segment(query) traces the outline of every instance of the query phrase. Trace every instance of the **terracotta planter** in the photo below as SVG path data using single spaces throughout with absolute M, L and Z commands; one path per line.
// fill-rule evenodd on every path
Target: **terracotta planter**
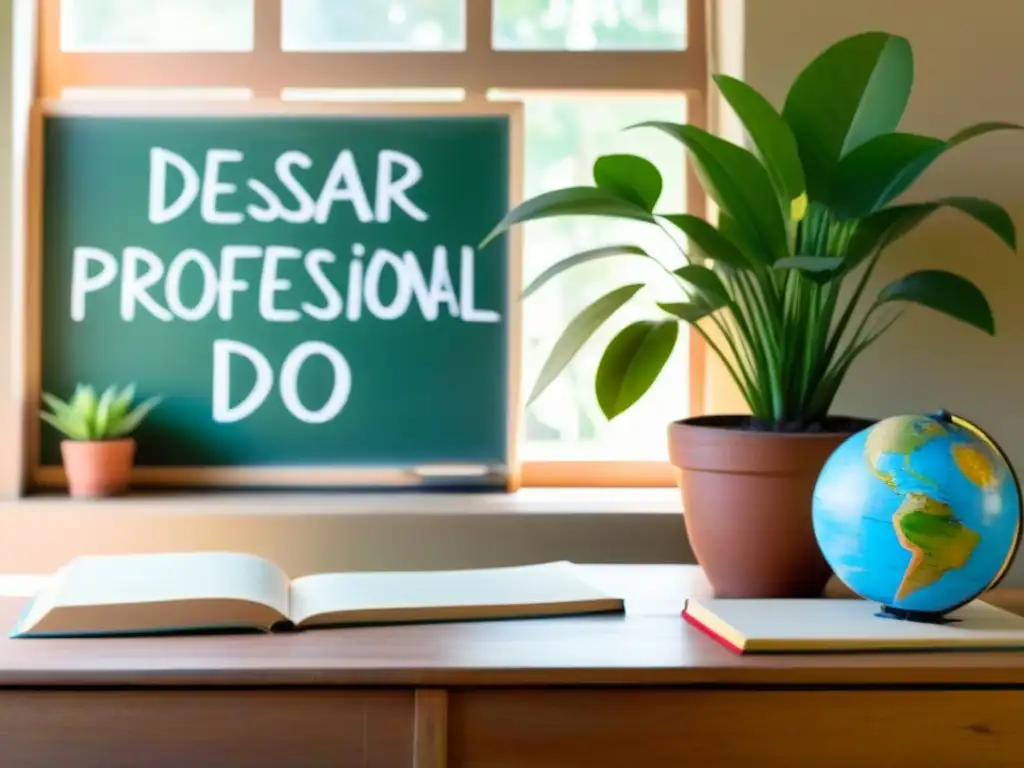
M 133 438 L 104 441 L 82 441 L 64 440 L 61 444 L 63 462 L 71 496 L 81 498 L 93 498 L 113 496 L 124 492 L 129 485 L 135 452 L 135 442 Z
M 829 454 L 848 437 L 871 423 L 861 420 L 838 418 L 826 426 L 836 431 L 812 433 L 780 433 L 748 430 L 749 418 L 737 416 L 709 416 L 684 420 L 669 425 L 670 458 L 677 471 L 689 542 L 716 595 L 723 598 L 760 597 L 820 597 L 831 574 L 817 544 L 812 527 L 811 505 L 815 482 Z

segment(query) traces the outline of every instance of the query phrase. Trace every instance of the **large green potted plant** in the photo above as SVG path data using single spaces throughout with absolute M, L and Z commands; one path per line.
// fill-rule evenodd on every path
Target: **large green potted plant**
M 695 417 L 672 423 L 669 430 L 670 458 L 678 470 L 689 539 L 717 594 L 724 596 L 796 596 L 820 594 L 829 575 L 812 533 L 810 508 L 814 483 L 826 458 L 840 442 L 867 422 L 830 415 L 830 407 L 851 364 L 899 318 L 899 306 L 918 303 L 994 335 L 994 317 L 982 292 L 964 277 L 937 269 L 911 272 L 868 297 L 866 288 L 884 250 L 942 207 L 956 210 L 976 220 L 1015 251 L 1014 223 L 1000 204 L 974 197 L 948 197 L 928 202 L 903 204 L 894 202 L 941 155 L 958 144 L 990 132 L 1019 127 L 1005 123 L 980 123 L 944 139 L 897 131 L 913 84 L 912 51 L 907 39 L 876 31 L 845 39 L 824 51 L 797 77 L 780 112 L 745 82 L 719 74 L 714 81 L 748 131 L 750 151 L 688 124 L 646 123 L 632 128 L 665 132 L 686 146 L 703 187 L 718 209 L 716 224 L 683 213 L 655 213 L 663 179 L 651 162 L 633 155 L 604 155 L 593 165 L 594 185 L 547 192 L 515 206 L 487 239 L 522 223 L 560 215 L 625 218 L 662 228 L 673 243 L 684 238 L 683 266 L 663 265 L 680 287 L 680 302 L 652 304 L 652 318 L 629 325 L 609 342 L 596 372 L 596 398 L 609 420 L 630 408 L 659 377 L 684 323 L 693 327 L 719 357 L 749 406 L 750 414 Z M 555 344 L 528 399 L 539 396 L 596 330 L 646 287 L 635 281 L 599 298 L 573 318 Z M 654 258 L 632 244 L 620 244 L 572 255 L 539 275 L 524 296 L 577 265 L 608 257 Z

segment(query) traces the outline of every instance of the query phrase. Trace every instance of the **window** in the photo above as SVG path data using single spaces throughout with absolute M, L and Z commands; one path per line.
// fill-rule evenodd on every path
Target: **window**
M 60 40 L 64 51 L 245 51 L 253 48 L 253 0 L 219 0 L 215 4 L 205 0 L 64 0 Z
M 591 165 L 599 154 L 627 152 L 645 155 L 663 169 L 680 169 L 676 175 L 666 174 L 661 210 L 685 211 L 684 157 L 680 145 L 667 136 L 622 130 L 647 118 L 684 122 L 687 102 L 681 96 L 635 97 L 608 95 L 591 97 L 525 96 L 525 195 L 533 195 L 556 188 L 592 183 Z M 626 415 L 610 423 L 600 414 L 593 392 L 594 373 L 605 345 L 624 322 L 643 319 L 650 305 L 631 303 L 586 346 L 559 379 L 527 410 L 524 428 L 524 455 L 545 461 L 566 455 L 587 460 L 660 460 L 664 454 L 666 414 L 683 413 L 688 404 L 687 340 L 685 335 L 655 387 Z M 623 283 L 646 278 L 669 289 L 675 288 L 654 264 L 625 257 L 577 267 L 569 278 L 551 282 L 526 303 L 523 315 L 524 369 L 528 391 L 559 331 L 592 300 Z M 568 218 L 532 223 L 525 228 L 525 281 L 560 259 L 590 248 L 619 243 L 635 243 L 666 264 L 682 265 L 679 254 L 665 234 L 644 224 Z
M 590 180 L 592 162 L 601 154 L 632 151 L 653 160 L 666 178 L 660 211 L 702 211 L 702 203 L 680 146 L 657 133 L 622 130 L 639 120 L 703 121 L 705 81 L 704 0 L 196 0 L 39 0 L 41 32 L 39 95 L 44 98 L 273 99 L 328 101 L 456 101 L 466 99 L 519 100 L 525 104 L 525 195 Z M 669 366 L 654 388 L 627 414 L 608 424 L 597 409 L 592 380 L 605 341 L 630 318 L 644 316 L 650 305 L 627 306 L 576 358 L 563 375 L 525 414 L 522 437 L 523 479 L 528 484 L 668 484 L 672 480 L 665 462 L 665 422 L 698 412 L 702 408 L 704 351 L 699 339 L 683 333 Z M 579 267 L 572 276 L 542 288 L 523 308 L 523 388 L 527 391 L 557 334 L 578 310 L 624 278 L 659 274 L 656 266 L 623 256 Z M 555 261 L 595 245 L 635 242 L 669 263 L 680 263 L 679 253 L 663 233 L 645 226 L 585 219 L 527 224 L 523 273 L 526 281 Z
M 282 0 L 282 48 L 287 51 L 410 51 L 464 50 L 465 45 L 464 15 L 463 0 L 403 0 L 399 3 L 388 0 L 338 2 L 334 0 Z
M 583 2 L 568 0 L 496 0 L 494 8 L 494 47 L 503 50 L 682 50 L 686 48 L 687 20 L 686 0 L 587 0 Z

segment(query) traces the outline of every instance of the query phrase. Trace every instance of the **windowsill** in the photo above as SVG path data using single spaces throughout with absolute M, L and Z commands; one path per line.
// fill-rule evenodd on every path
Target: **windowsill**
M 511 494 L 499 493 L 390 492 L 270 491 L 237 492 L 223 491 L 178 491 L 143 493 L 103 500 L 75 500 L 60 494 L 43 494 L 0 503 L 0 511 L 18 511 L 28 514 L 43 511 L 75 511 L 108 510 L 112 513 L 195 513 L 262 516 L 271 515 L 334 515 L 347 516 L 370 515 L 559 515 L 680 514 L 679 492 L 674 488 L 527 488 Z

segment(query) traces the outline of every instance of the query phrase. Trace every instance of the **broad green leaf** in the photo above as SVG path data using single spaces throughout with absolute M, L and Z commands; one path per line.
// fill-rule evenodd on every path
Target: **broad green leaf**
M 750 152 L 694 126 L 663 122 L 648 122 L 633 127 L 651 127 L 662 131 L 682 142 L 688 149 L 705 192 L 731 217 L 753 243 L 762 248 L 772 261 L 788 255 L 785 220 L 768 172 L 758 159 Z
M 651 258 L 643 249 L 632 245 L 615 245 L 583 251 L 560 261 L 545 270 L 532 281 L 522 292 L 522 298 L 526 298 L 534 293 L 553 278 L 569 269 L 578 265 L 605 258 L 622 255 L 638 255 Z
M 763 248 L 758 246 L 728 213 L 720 211 L 718 215 L 718 230 L 722 236 L 734 245 L 744 258 L 748 265 L 771 265 L 776 260 Z M 781 257 L 787 257 L 788 253 Z
M 946 142 L 939 139 L 911 134 L 893 133 L 876 137 L 861 145 L 843 158 L 836 167 L 828 199 L 829 206 L 840 218 L 849 219 L 860 218 L 880 209 L 907 189 L 948 147 Z
M 527 404 L 532 403 L 561 373 L 592 334 L 642 288 L 644 284 L 630 284 L 611 291 L 598 299 L 581 311 L 570 321 L 553 347 L 541 369 L 539 376 L 528 399 Z
M 722 308 L 721 304 L 717 305 L 708 303 L 702 300 L 699 299 L 688 302 L 682 303 L 658 303 L 658 307 L 664 311 L 690 324 L 695 324 Z
M 866 32 L 840 41 L 822 52 L 796 79 L 785 101 L 782 116 L 795 134 L 806 178 L 808 193 L 812 200 L 824 199 L 831 187 L 834 169 L 844 155 L 877 136 L 892 132 L 897 128 L 908 103 L 913 80 L 913 58 L 910 44 L 905 38 L 881 32 Z
M 839 257 L 811 256 L 804 255 L 784 258 L 774 263 L 774 268 L 781 269 L 797 269 L 804 272 L 821 273 L 836 273 L 844 264 L 844 259 Z
M 868 216 L 860 221 L 846 251 L 844 273 L 848 273 L 880 247 L 886 247 L 910 232 L 935 211 L 944 206 L 953 208 L 967 214 L 986 227 L 1011 249 L 1016 250 L 1015 226 L 1010 216 L 1002 206 L 982 198 L 964 197 L 949 197 L 930 202 L 888 207 Z
M 995 131 L 1021 129 L 1015 124 L 994 122 L 979 124 L 963 130 L 947 142 L 935 138 L 896 133 L 878 137 L 860 147 L 842 160 L 837 169 L 829 205 L 842 217 L 857 218 L 880 208 L 903 192 L 940 156 L 954 146 L 975 137 Z M 989 228 L 1006 242 L 1008 216 L 996 204 L 983 201 L 980 207 L 969 202 L 962 206 L 955 202 L 957 197 L 937 202 L 941 205 L 951 205 L 974 217 Z
M 643 321 L 635 323 L 622 330 L 609 344 L 602 357 L 596 374 L 595 385 L 597 401 L 606 418 L 610 420 L 627 410 L 645 394 L 657 378 L 670 356 L 678 337 L 679 322 L 673 320 L 659 322 Z
M 860 220 L 846 250 L 844 258 L 845 263 L 844 272 L 850 272 L 865 259 L 874 253 L 877 249 L 886 247 L 893 242 L 911 231 L 935 210 L 935 206 L 922 204 L 912 204 L 890 207 L 879 211 Z
M 713 78 L 722 94 L 734 110 L 749 134 L 762 160 L 781 199 L 785 204 L 783 210 L 790 212 L 793 208 L 793 201 L 799 200 L 805 191 L 806 183 L 797 145 L 792 130 L 775 109 L 759 92 L 744 82 L 720 73 Z
M 689 214 L 668 214 L 661 217 L 670 222 L 686 235 L 690 244 L 696 248 L 704 257 L 734 268 L 745 268 L 750 265 L 737 246 L 709 223 L 703 219 Z
M 599 157 L 595 162 L 593 170 L 594 181 L 597 186 L 648 211 L 653 211 L 661 194 L 663 183 L 661 175 L 655 166 L 645 158 L 628 154 L 617 154 Z
M 480 249 L 516 224 L 547 218 L 567 216 L 592 216 L 630 219 L 653 223 L 655 218 L 649 211 L 606 190 L 594 187 L 571 187 L 541 194 L 525 201 L 511 210 L 480 244 Z
M 961 131 L 947 142 L 932 138 L 902 134 L 893 134 L 875 139 L 842 160 L 837 173 L 835 192 L 845 199 L 850 188 L 875 174 L 875 183 L 879 190 L 885 185 L 886 167 L 892 181 L 873 208 L 878 209 L 907 189 L 936 159 L 951 148 L 972 138 L 1001 130 L 1019 130 L 1022 126 L 1001 122 L 990 122 L 975 125 Z M 954 207 L 973 217 L 986 226 L 1015 250 L 1015 236 L 1012 221 L 1003 209 L 994 203 L 976 198 L 946 198 L 931 207 L 932 211 L 943 204 Z M 852 208 L 843 209 L 843 202 L 833 199 L 832 204 L 839 214 L 854 218 L 864 215 L 869 209 L 858 209 L 855 202 Z M 852 186 L 850 177 L 842 177 L 845 168 L 855 181 Z M 861 199 L 861 207 L 869 201 Z M 898 171 L 901 162 L 905 167 Z
M 936 201 L 937 206 L 948 206 L 956 209 L 970 216 L 986 227 L 1012 250 L 1016 252 L 1016 239 L 1014 222 L 1005 208 L 994 202 L 982 198 L 970 197 L 948 197 Z
M 993 132 L 1007 130 L 1023 130 L 1024 126 L 1013 123 L 998 121 L 989 121 L 976 124 L 963 129 L 955 134 L 950 139 L 948 143 L 951 148 L 973 138 Z
M 990 306 L 981 291 L 972 283 L 959 275 L 939 270 L 925 270 L 911 273 L 883 288 L 877 299 L 878 303 L 901 301 L 914 303 L 934 309 L 986 332 L 991 335 L 995 334 L 994 318 Z
M 772 265 L 775 269 L 791 269 L 799 271 L 802 277 L 818 285 L 823 285 L 837 278 L 843 277 L 845 273 L 843 269 L 845 262 L 841 257 L 835 257 L 800 255 L 779 260 Z
M 110 424 L 109 437 L 114 438 L 129 436 L 141 423 L 144 418 L 161 402 L 162 398 L 158 397 L 153 397 L 143 402 L 118 422 Z
M 731 302 L 728 291 L 718 275 L 709 268 L 699 265 L 688 265 L 674 271 L 674 274 L 684 281 L 695 287 L 700 293 L 702 300 L 709 304 L 723 306 Z

